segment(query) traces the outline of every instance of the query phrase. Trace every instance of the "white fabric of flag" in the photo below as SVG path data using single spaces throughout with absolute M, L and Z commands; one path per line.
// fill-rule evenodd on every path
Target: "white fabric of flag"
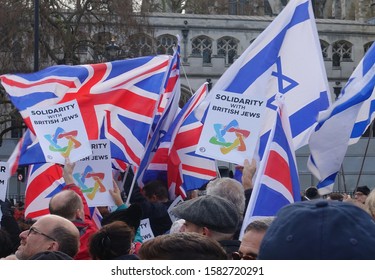
M 333 103 L 329 109 L 321 113 L 316 127 L 309 140 L 309 145 L 311 154 L 308 160 L 308 167 L 310 170 L 319 181 L 318 188 L 320 194 L 326 194 L 332 192 L 336 176 L 344 159 L 349 143 L 355 143 L 364 132 L 373 118 L 375 95 L 374 87 L 375 85 L 375 44 L 373 44 L 352 74 L 349 80 L 343 89 L 337 101 Z M 367 126 L 364 122 L 368 122 Z
M 280 93 L 285 96 L 285 103 L 288 108 L 294 147 L 297 149 L 307 144 L 309 136 L 315 124 L 319 112 L 328 108 L 331 102 L 328 83 L 315 21 L 310 1 L 304 0 L 292 0 L 273 21 L 255 40 L 215 84 L 209 96 L 213 97 L 218 93 L 223 91 L 251 96 L 252 92 L 263 92 L 267 99 L 267 107 L 265 117 L 265 123 L 260 135 L 267 135 L 273 126 L 276 116 L 275 96 Z M 263 145 L 267 142 L 265 138 Z

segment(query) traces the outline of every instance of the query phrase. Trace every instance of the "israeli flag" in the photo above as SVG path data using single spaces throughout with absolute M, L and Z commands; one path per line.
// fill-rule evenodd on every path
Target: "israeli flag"
M 330 104 L 330 93 L 314 16 L 311 5 L 311 1 L 303 0 L 292 0 L 264 31 L 254 41 L 248 48 L 222 76 L 213 87 L 211 97 L 215 96 L 217 92 L 226 91 L 232 93 L 251 95 L 256 92 L 263 92 L 268 101 L 265 117 L 265 122 L 260 135 L 267 135 L 274 125 L 276 117 L 276 107 L 274 103 L 276 94 L 282 94 L 285 98 L 285 103 L 288 108 L 294 147 L 297 149 L 307 144 L 309 136 L 315 124 L 319 112 L 328 108 Z
M 346 153 L 349 144 L 357 142 L 373 119 L 375 94 L 374 88 L 375 84 L 375 45 L 374 43 L 352 74 L 349 80 L 343 89 L 337 101 L 327 110 L 320 114 L 318 123 L 309 140 L 309 145 L 311 154 L 308 160 L 308 168 L 320 182 L 317 186 L 320 194 L 323 195 L 332 192 L 336 176 L 340 168 Z

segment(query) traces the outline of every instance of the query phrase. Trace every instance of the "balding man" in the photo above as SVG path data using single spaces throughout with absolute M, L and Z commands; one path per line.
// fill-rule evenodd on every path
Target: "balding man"
M 51 198 L 49 205 L 49 209 L 50 213 L 63 217 L 71 221 L 78 228 L 80 235 L 80 246 L 79 251 L 75 257 L 75 259 L 80 260 L 91 259 L 88 248 L 88 241 L 90 236 L 99 230 L 91 218 L 88 206 L 84 196 L 80 188 L 74 184 L 74 180 L 72 176 L 74 165 L 67 161 L 63 170 L 63 175 L 66 185 L 62 191 Z
M 47 251 L 59 251 L 68 256 L 72 259 L 77 254 L 79 247 L 79 239 L 80 237 L 79 232 L 75 225 L 70 221 L 62 217 L 55 215 L 47 215 L 40 218 L 27 230 L 20 233 L 20 245 L 14 255 L 9 256 L 5 259 L 13 259 L 26 260 L 31 258 L 36 254 Z

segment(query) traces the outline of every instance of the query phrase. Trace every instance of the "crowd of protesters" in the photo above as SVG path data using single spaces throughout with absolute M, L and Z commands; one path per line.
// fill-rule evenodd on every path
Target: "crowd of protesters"
M 271 260 L 286 259 L 294 260 L 313 259 L 375 259 L 375 193 L 366 186 L 357 187 L 352 196 L 334 193 L 322 198 L 315 187 L 308 187 L 301 196 L 301 201 L 282 207 L 275 217 L 258 217 L 243 227 L 244 216 L 252 191 L 252 181 L 256 168 L 255 162 L 245 160 L 244 166 L 238 167 L 243 176 L 240 181 L 227 177 L 214 179 L 199 190 L 191 192 L 186 200 L 180 203 L 170 211 L 177 219 L 173 224 L 168 210 L 173 201 L 169 199 L 167 186 L 161 181 L 154 181 L 146 184 L 142 190 L 136 187 L 130 197 L 130 206 L 124 203 L 127 187 L 122 193 L 115 182 L 111 194 L 117 209 L 111 212 L 102 212 L 103 218 L 99 227 L 93 220 L 82 192 L 74 183 L 72 176 L 74 165 L 68 162 L 62 168 L 66 186 L 50 199 L 49 208 L 50 214 L 41 217 L 34 221 L 25 221 L 23 205 L 20 201 L 15 206 L 9 201 L 1 201 L 0 258 L 4 260 L 142 260 L 172 259 L 179 260 L 246 260 L 267 259 Z M 149 222 L 155 238 L 143 242 L 140 232 L 140 221 L 147 218 Z M 246 228 L 240 241 L 240 228 Z

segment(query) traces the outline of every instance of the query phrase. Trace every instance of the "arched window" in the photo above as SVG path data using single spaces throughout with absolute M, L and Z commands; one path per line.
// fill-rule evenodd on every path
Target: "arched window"
M 126 46 L 128 47 L 129 53 L 129 57 L 139 57 L 144 56 L 153 55 L 157 52 L 155 51 L 156 47 L 155 40 L 151 37 L 145 34 L 139 33 L 141 34 L 135 34 L 129 37 L 126 42 Z
M 333 66 L 340 66 L 341 62 L 344 61 L 350 61 L 352 58 L 352 45 L 351 43 L 347 41 L 346 41 L 343 40 L 335 42 L 332 46 L 332 60 Z
M 162 35 L 157 38 L 156 47 L 157 45 L 157 54 L 167 54 L 172 55 L 174 52 L 174 48 L 177 44 L 177 39 L 175 36 L 167 34 L 163 35 Z
M 328 59 L 328 53 L 329 43 L 323 40 L 320 40 L 320 44 L 323 58 L 324 60 Z
M 371 42 L 369 42 L 364 45 L 364 52 L 365 54 L 368 50 L 368 48 L 369 50 L 373 43 L 373 41 Z
M 227 36 L 228 37 L 223 37 L 217 40 L 217 54 L 225 57 L 225 63 L 228 64 L 232 64 L 237 55 L 238 43 L 239 41 L 235 38 Z
M 212 39 L 206 36 L 198 36 L 192 40 L 192 54 L 196 56 L 202 56 L 203 58 L 203 63 L 211 63 L 212 47 Z

